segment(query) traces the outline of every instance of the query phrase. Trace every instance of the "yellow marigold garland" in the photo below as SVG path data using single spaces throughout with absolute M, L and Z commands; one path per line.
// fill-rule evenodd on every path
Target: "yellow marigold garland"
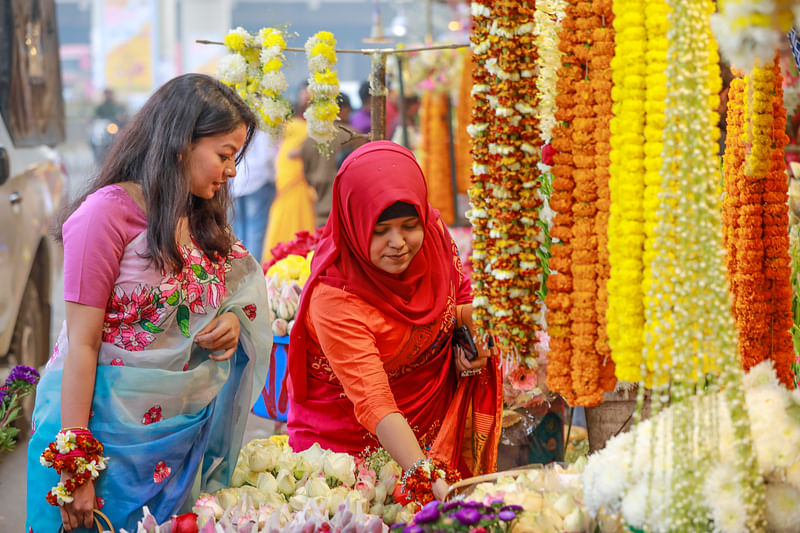
M 335 49 L 336 41 L 332 33 L 327 31 L 321 31 L 309 38 L 304 46 L 306 53 L 309 71 L 308 82 L 308 89 L 310 97 L 309 105 L 303 115 L 307 123 L 309 136 L 316 141 L 319 151 L 330 156 L 331 151 L 330 142 L 336 137 L 337 129 L 334 123 L 338 116 L 340 110 L 336 100 L 340 92 L 339 82 L 336 71 L 332 70 L 337 61 Z
M 450 151 L 450 137 L 447 124 L 448 114 L 447 108 L 449 97 L 447 93 L 428 91 L 422 95 L 421 103 L 420 122 L 422 133 L 420 156 L 420 163 L 428 185 L 428 198 L 432 206 L 439 210 L 445 223 L 451 226 L 455 221 L 455 211 L 453 203 Z
M 616 42 L 616 51 L 612 64 L 614 87 L 612 94 L 614 105 L 614 117 L 611 121 L 611 153 L 610 180 L 611 204 L 608 231 L 608 243 L 611 271 L 608 287 L 609 298 L 608 313 L 608 335 L 618 379 L 639 382 L 641 373 L 644 315 L 642 285 L 643 277 L 644 217 L 643 205 L 645 166 L 644 137 L 645 121 L 647 35 L 645 29 L 645 4 L 639 0 L 618 0 L 614 2 Z

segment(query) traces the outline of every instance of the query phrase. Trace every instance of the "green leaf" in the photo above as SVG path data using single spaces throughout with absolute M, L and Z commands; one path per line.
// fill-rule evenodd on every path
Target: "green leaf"
M 180 305 L 177 310 L 177 319 L 178 325 L 180 329 L 184 336 L 188 338 L 190 337 L 189 326 L 189 320 L 190 312 L 188 307 L 184 305 Z
M 193 271 L 198 278 L 198 279 L 202 280 L 206 280 L 208 278 L 208 274 L 204 268 L 199 264 L 195 264 L 197 263 L 191 265 Z
M 179 301 L 180 297 L 180 290 L 176 289 L 169 297 L 166 301 L 167 304 L 172 306 L 176 305 Z
M 144 319 L 140 321 L 140 326 L 145 330 L 151 333 L 160 333 L 164 331 L 164 330 L 160 328 L 149 320 Z

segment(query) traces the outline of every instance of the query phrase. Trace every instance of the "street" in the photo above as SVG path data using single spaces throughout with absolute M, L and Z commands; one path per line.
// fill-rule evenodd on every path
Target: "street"
M 26 482 L 27 438 L 20 438 L 13 453 L 0 453 L 0 525 L 0 533 L 24 533 L 26 506 Z M 68 146 L 61 152 L 70 177 L 69 190 L 71 199 L 77 197 L 86 185 L 87 177 L 93 173 L 94 167 L 92 155 L 88 145 L 79 144 Z M 52 325 L 50 335 L 50 351 L 53 346 L 64 321 L 63 274 L 59 265 L 57 281 L 53 286 L 51 295 L 52 309 Z M 264 438 L 273 434 L 274 422 L 251 414 L 248 419 L 243 442 L 256 438 Z M 0 365 L 0 380 L 4 380 L 8 373 L 8 368 Z M 41 505 L 48 505 L 41 494 Z

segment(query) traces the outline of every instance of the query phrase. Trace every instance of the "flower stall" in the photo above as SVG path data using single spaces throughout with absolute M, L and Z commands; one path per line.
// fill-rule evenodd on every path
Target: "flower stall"
M 482 335 L 494 337 L 505 371 L 504 396 L 508 425 L 533 436 L 537 424 L 562 404 L 602 410 L 626 394 L 631 407 L 620 421 L 631 431 L 609 431 L 593 441 L 590 457 L 556 465 L 504 465 L 503 471 L 455 483 L 446 501 L 410 501 L 402 470 L 383 450 L 366 450 L 359 458 L 318 448 L 294 452 L 281 437 L 251 441 L 242 449 L 231 486 L 198 499 L 188 520 L 200 532 L 345 531 L 516 531 L 523 532 L 626 531 L 797 531 L 800 515 L 800 398 L 797 390 L 800 248 L 796 223 L 790 239 L 783 78 L 776 49 L 793 22 L 795 2 L 684 0 L 473 0 L 468 84 L 472 112 L 469 127 L 471 177 L 468 188 L 474 319 Z M 280 126 L 280 59 L 287 48 L 282 36 L 266 30 L 250 40 L 236 30 L 224 40 L 234 58 L 223 61 L 221 75 L 258 110 L 266 126 Z M 306 235 L 288 245 L 265 270 L 276 339 L 286 339 L 313 256 L 313 237 Z M 321 31 L 306 44 L 317 107 L 313 120 L 335 119 L 335 52 L 333 36 Z M 735 69 L 725 107 L 721 107 L 720 51 Z M 145 510 L 139 532 L 186 531 L 177 522 L 157 525 Z M 723 157 L 719 158 L 720 112 L 728 118 Z M 373 53 L 373 64 L 385 77 L 385 54 L 409 50 Z M 379 75 L 373 81 L 380 93 L 386 84 Z M 280 391 L 272 390 L 272 417 Z M 559 427 L 559 448 L 568 440 Z

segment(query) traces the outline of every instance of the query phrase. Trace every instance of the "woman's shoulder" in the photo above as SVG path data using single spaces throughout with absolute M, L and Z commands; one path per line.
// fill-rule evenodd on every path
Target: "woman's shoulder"
M 327 314 L 331 314 L 331 310 L 335 309 L 337 315 L 344 313 L 351 315 L 358 315 L 366 317 L 379 315 L 380 311 L 359 296 L 349 292 L 344 289 L 319 282 L 315 284 L 311 289 L 311 293 L 309 301 L 309 307 L 312 314 L 320 313 Z
M 67 226 L 73 224 L 80 220 L 89 221 L 93 224 L 103 224 L 105 220 L 110 224 L 126 223 L 133 226 L 146 226 L 146 216 L 143 210 L 121 185 L 113 184 L 101 188 L 88 195 L 81 204 L 70 216 L 66 222 Z

